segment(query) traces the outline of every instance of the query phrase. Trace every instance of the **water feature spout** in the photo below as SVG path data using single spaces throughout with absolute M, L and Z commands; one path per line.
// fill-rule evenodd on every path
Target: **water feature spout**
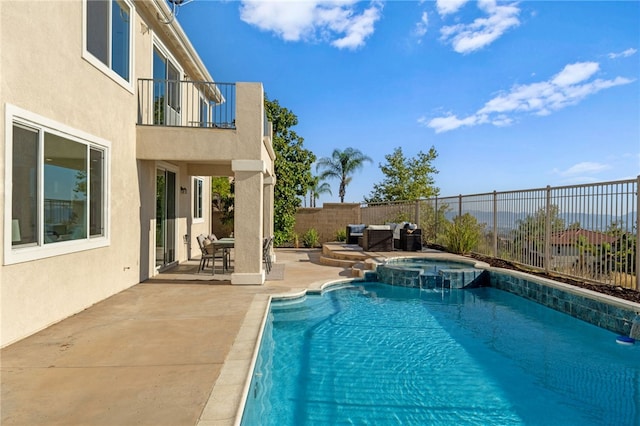
M 636 315 L 632 321 L 631 328 L 628 336 L 618 336 L 616 340 L 617 343 L 625 345 L 633 345 L 636 340 L 640 340 L 640 314 L 636 314 Z
M 640 340 L 640 314 L 636 315 L 632 322 L 631 328 L 630 330 L 629 337 L 634 339 L 636 340 Z

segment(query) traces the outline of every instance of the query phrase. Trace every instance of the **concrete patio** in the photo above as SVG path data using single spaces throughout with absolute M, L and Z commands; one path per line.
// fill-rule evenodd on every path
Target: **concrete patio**
M 270 294 L 297 293 L 309 288 L 318 288 L 327 281 L 350 278 L 352 273 L 349 268 L 320 264 L 321 250 L 278 249 L 276 267 L 285 270 L 262 286 L 232 286 L 224 274 L 205 272 L 196 275 L 198 261 L 194 260 L 113 296 L 75 315 L 1 350 L 1 425 L 233 425 L 236 418 Z M 374 254 L 381 258 L 402 255 L 396 252 Z

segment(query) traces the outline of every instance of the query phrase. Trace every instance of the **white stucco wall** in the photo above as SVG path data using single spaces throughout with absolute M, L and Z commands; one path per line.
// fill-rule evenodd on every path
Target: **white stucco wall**
M 1 301 L 1 342 L 3 346 L 56 322 L 138 282 L 140 278 L 140 221 L 130 219 L 138 215 L 140 198 L 135 158 L 135 133 L 136 103 L 134 94 L 120 86 L 82 58 L 82 2 L 46 2 L 0 2 L 1 88 L 2 119 L 0 126 L 3 144 L 10 143 L 5 137 L 5 105 L 10 104 L 110 142 L 110 215 L 109 246 L 27 262 L 2 266 Z M 5 181 L 5 149 L 0 154 L 2 189 Z M 4 224 L 7 202 L 3 192 L 0 197 Z
M 155 190 L 157 161 L 144 161 L 136 159 L 136 123 L 137 115 L 136 78 L 151 78 L 153 40 L 166 44 L 169 51 L 173 48 L 165 34 L 166 28 L 146 22 L 151 12 L 140 9 L 132 14 L 133 70 L 131 87 L 123 87 L 83 57 L 83 3 L 79 1 L 30 1 L 8 2 L 0 1 L 0 134 L 4 147 L 10 142 L 5 135 L 5 111 L 8 104 L 109 143 L 108 190 L 108 244 L 103 247 L 19 263 L 3 264 L 0 269 L 0 347 L 12 343 L 84 309 L 155 274 Z M 210 232 L 210 194 L 205 190 L 203 220 L 194 224 L 191 217 L 192 187 L 186 163 L 174 163 L 177 174 L 176 260 L 183 261 L 189 257 L 189 246 L 183 243 L 183 236 Z M 5 152 L 3 148 L 0 152 L 0 212 L 2 224 L 11 219 L 10 200 L 5 198 Z M 186 70 L 198 73 L 202 64 L 180 64 Z M 197 246 L 191 244 L 191 255 L 198 255 Z M 5 243 L 4 226 L 0 226 L 0 237 Z M 5 244 L 1 244 L 0 258 L 4 259 Z M 205 177 L 204 188 L 210 188 L 210 179 Z M 187 194 L 180 194 L 180 186 L 189 189 Z M 185 52 L 174 55 L 184 61 Z

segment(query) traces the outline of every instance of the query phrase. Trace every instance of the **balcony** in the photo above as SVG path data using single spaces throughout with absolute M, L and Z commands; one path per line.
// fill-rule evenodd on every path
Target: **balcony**
M 147 160 L 182 161 L 192 163 L 215 165 L 223 169 L 215 171 L 211 170 L 211 174 L 224 175 L 229 172 L 231 161 L 240 159 L 266 160 L 266 156 L 275 158 L 271 144 L 271 125 L 266 120 L 262 85 L 258 83 L 225 83 L 146 79 L 138 79 L 137 158 Z
M 236 129 L 235 120 L 236 85 L 232 83 L 224 83 L 181 81 L 158 79 L 138 79 L 138 125 L 186 127 L 197 127 L 227 129 Z

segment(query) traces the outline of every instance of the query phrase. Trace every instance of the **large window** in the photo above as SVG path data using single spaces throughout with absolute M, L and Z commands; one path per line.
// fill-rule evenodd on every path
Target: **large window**
M 66 127 L 24 112 L 13 115 L 14 108 L 8 106 L 7 124 L 11 127 L 9 144 L 11 153 L 7 188 L 11 195 L 10 222 L 4 225 L 11 237 L 10 245 L 6 242 L 5 249 L 9 248 L 9 262 L 27 260 L 106 245 L 106 225 L 107 189 L 106 168 L 108 144 L 86 136 L 78 131 L 76 135 Z
M 127 0 L 86 0 L 86 51 L 107 68 L 127 82 L 131 83 L 131 45 L 132 23 L 132 7 Z
M 203 180 L 200 178 L 193 178 L 193 215 L 194 219 L 203 219 Z

